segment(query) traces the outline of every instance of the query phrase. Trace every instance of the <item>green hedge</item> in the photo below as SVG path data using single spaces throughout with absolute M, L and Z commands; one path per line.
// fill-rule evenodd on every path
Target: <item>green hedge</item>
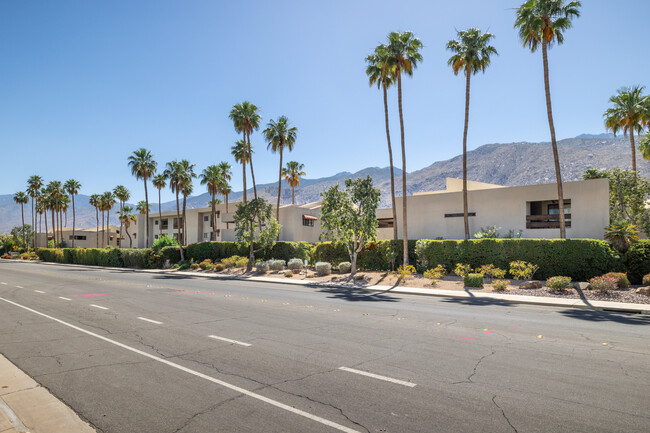
M 393 251 L 395 258 L 395 269 L 403 264 L 403 240 L 385 240 L 367 243 L 359 254 L 357 266 L 360 270 L 391 270 L 391 262 L 389 252 Z M 315 262 L 321 261 L 330 263 L 337 267 L 340 262 L 350 262 L 350 257 L 347 248 L 342 242 L 323 242 L 316 245 L 313 253 L 313 257 Z M 409 263 L 414 264 L 417 258 L 415 253 L 416 241 L 411 240 L 408 242 L 409 248 Z
M 474 268 L 487 264 L 492 264 L 503 269 L 508 269 L 510 261 L 521 260 L 532 263 L 540 267 L 533 277 L 540 279 L 558 275 L 569 276 L 575 281 L 584 281 L 611 271 L 624 271 L 624 260 L 604 241 L 585 239 L 554 240 L 538 239 L 480 239 L 465 241 L 451 241 L 423 240 L 417 241 L 416 251 L 418 259 L 418 265 L 421 270 L 435 267 L 439 264 L 444 265 L 448 271 L 454 268 L 457 263 L 465 263 Z
M 643 276 L 650 273 L 650 240 L 642 240 L 633 244 L 626 253 L 625 264 L 628 271 L 628 278 L 632 284 L 641 284 Z
M 86 248 L 41 248 L 36 251 L 42 261 L 52 262 L 100 266 L 115 267 L 154 268 L 162 267 L 163 262 L 162 255 L 156 253 L 151 249 L 128 249 L 106 248 L 102 249 L 92 248 L 84 249 Z

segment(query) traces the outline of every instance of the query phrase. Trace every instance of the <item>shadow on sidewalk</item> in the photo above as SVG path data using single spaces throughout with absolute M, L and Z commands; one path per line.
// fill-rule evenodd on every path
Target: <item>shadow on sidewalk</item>
M 633 313 L 629 313 L 606 311 L 599 311 L 579 309 L 568 309 L 560 312 L 560 314 L 570 318 L 595 322 L 613 322 L 631 325 L 650 325 L 650 316 L 647 316 Z
M 340 288 L 316 286 L 319 292 L 330 294 L 329 298 L 335 299 L 339 299 L 352 302 L 398 302 L 401 300 L 392 296 L 385 295 L 384 292 L 370 292 L 361 288 L 342 287 Z

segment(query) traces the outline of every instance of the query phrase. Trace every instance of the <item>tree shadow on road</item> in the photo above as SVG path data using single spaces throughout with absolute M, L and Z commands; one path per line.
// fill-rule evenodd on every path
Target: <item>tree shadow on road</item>
M 613 322 L 632 325 L 650 325 L 650 316 L 631 313 L 616 312 L 610 311 L 602 311 L 579 309 L 569 309 L 560 312 L 560 314 L 570 318 L 595 322 Z
M 495 306 L 512 307 L 516 307 L 517 304 L 506 300 L 490 298 L 486 297 L 471 297 L 467 298 L 448 298 L 442 299 L 442 302 L 473 306 Z
M 384 294 L 386 292 L 370 292 L 361 288 L 343 287 L 331 287 L 314 286 L 320 292 L 330 294 L 327 298 L 338 299 L 353 302 L 399 302 L 401 299 Z

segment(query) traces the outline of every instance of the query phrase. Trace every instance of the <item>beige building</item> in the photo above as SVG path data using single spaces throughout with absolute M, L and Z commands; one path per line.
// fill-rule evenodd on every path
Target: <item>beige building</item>
M 99 245 L 101 247 L 108 245 L 115 247 L 120 247 L 120 242 L 119 235 L 120 227 L 110 225 L 102 231 L 102 227 L 96 228 L 83 229 L 75 228 L 75 239 L 74 243 L 75 247 L 84 248 L 95 248 Z M 37 243 L 37 247 L 45 247 L 48 241 L 54 238 L 51 229 L 47 234 L 43 233 L 38 233 L 36 239 Z M 63 237 L 67 247 L 72 247 L 73 230 L 69 227 L 64 227 L 62 231 Z M 105 240 L 107 235 L 110 241 L 104 245 L 102 243 L 102 235 Z M 128 239 L 126 239 L 125 246 L 128 247 Z M 57 228 L 57 237 L 59 236 L 59 232 Z

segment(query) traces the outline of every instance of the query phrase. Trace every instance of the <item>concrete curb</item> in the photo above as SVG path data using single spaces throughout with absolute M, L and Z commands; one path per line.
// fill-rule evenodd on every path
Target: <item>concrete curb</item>
M 511 303 L 596 310 L 643 314 L 650 314 L 650 304 L 625 303 L 606 301 L 593 301 L 578 299 L 564 299 L 548 297 L 515 295 L 434 289 L 424 288 L 409 288 L 378 285 L 370 286 L 362 286 L 346 283 L 313 282 L 278 278 L 243 276 L 231 276 L 193 272 L 152 269 L 144 269 L 109 267 L 34 261 L 18 261 L 22 263 L 30 263 L 43 265 L 77 267 L 104 270 L 111 270 L 123 272 L 134 272 L 164 274 L 197 277 L 219 280 L 230 280 L 249 281 L 289 285 L 363 290 L 373 292 L 456 298 L 474 300 L 478 302 L 482 300 L 494 300 Z M 0 259 L 4 261 L 16 262 L 16 260 Z

